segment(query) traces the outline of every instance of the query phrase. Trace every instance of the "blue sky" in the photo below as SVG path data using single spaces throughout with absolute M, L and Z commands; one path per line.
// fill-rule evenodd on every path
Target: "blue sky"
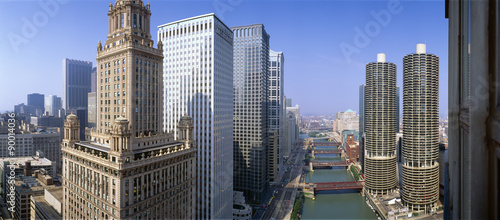
M 271 37 L 270 43 L 272 50 L 285 52 L 285 95 L 301 106 L 301 113 L 333 113 L 349 109 L 358 110 L 359 85 L 365 83 L 365 64 L 376 60 L 376 53 L 385 53 L 389 62 L 394 62 L 397 66 L 398 85 L 402 87 L 402 60 L 404 55 L 415 52 L 416 43 L 427 43 L 427 53 L 436 54 L 440 59 L 440 115 L 447 115 L 448 42 L 448 20 L 444 18 L 444 1 L 367 1 L 351 0 L 285 1 L 225 0 L 193 1 L 154 1 L 150 1 L 152 13 L 151 27 L 153 39 L 157 42 L 156 30 L 158 25 L 190 17 L 208 13 L 216 13 L 229 27 L 260 23 L 264 24 Z M 107 19 L 108 4 L 115 1 L 31 0 L 18 1 L 10 0 L 0 0 L 0 99 L 0 111 L 13 110 L 13 106 L 20 103 L 26 103 L 26 94 L 37 93 L 62 96 L 62 60 L 66 58 L 77 59 L 95 62 L 97 42 L 106 40 L 108 24 Z M 44 7 L 44 2 L 49 2 L 50 7 Z

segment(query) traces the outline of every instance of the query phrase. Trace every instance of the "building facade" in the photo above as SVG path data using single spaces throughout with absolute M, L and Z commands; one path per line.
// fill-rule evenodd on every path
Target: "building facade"
M 289 157 L 290 154 L 293 148 L 297 142 L 298 141 L 299 131 L 298 122 L 297 118 L 294 113 L 290 111 L 286 113 L 285 119 L 284 134 L 284 153 L 283 153 L 285 157 Z
M 283 102 L 284 104 L 284 57 L 283 52 L 277 52 L 270 50 L 269 76 L 269 130 L 270 134 L 269 157 L 269 177 L 271 182 L 274 182 L 280 169 L 281 169 L 283 156 L 283 145 L 284 115 L 285 117 Z
M 285 101 L 285 107 L 292 107 L 292 99 L 290 98 L 286 98 Z
M 93 67 L 92 70 L 91 75 L 91 79 L 90 84 L 91 82 L 90 92 L 96 92 L 97 90 L 97 67 Z
M 72 110 L 81 108 L 86 109 L 87 107 L 87 95 L 91 89 L 91 82 L 92 62 L 88 61 L 84 61 L 64 58 L 62 62 L 63 76 L 63 107 L 67 112 L 71 112 Z
M 336 113 L 336 118 L 334 122 L 333 129 L 333 131 L 340 133 L 344 130 L 354 130 L 359 131 L 359 124 L 360 126 L 359 120 L 359 116 L 357 116 L 355 111 L 349 109 L 344 112 L 340 112 Z
M 0 158 L 0 172 L 2 189 L 2 195 L 5 201 L 12 201 L 7 197 L 12 195 L 10 189 L 16 178 L 20 176 L 25 175 L 25 170 L 31 170 L 32 172 L 29 176 L 34 172 L 44 170 L 44 172 L 53 178 L 57 177 L 56 176 L 56 163 L 46 158 L 37 156 L 29 156 L 25 157 L 20 157 Z M 14 171 L 15 175 L 13 177 L 10 173 Z
M 42 94 L 36 93 L 32 93 L 34 94 L 28 94 L 27 97 L 27 103 L 29 114 L 40 116 L 44 114 L 45 112 L 45 103 L 44 105 L 45 100 L 45 96 Z
M 234 188 L 239 191 L 243 191 L 245 195 L 250 201 L 261 200 L 268 186 L 269 182 L 268 156 L 269 150 L 269 118 L 268 114 L 269 86 L 269 37 L 262 23 L 253 25 L 241 26 L 231 28 L 234 34 L 234 137 Z
M 233 62 L 233 33 L 215 14 L 208 14 L 169 23 L 159 26 L 158 37 L 164 44 L 163 50 L 164 57 L 163 61 L 164 105 L 164 130 L 176 132 L 177 122 L 184 114 L 191 115 L 195 124 L 194 137 L 197 149 L 196 186 L 196 219 L 232 219 L 232 203 L 231 199 L 233 184 Z
M 377 54 L 377 62 L 373 62 L 366 65 L 365 118 L 365 143 L 364 147 L 365 159 L 364 165 L 365 171 L 365 188 L 369 193 L 377 195 L 390 193 L 396 186 L 396 133 L 394 129 L 396 125 L 396 64 L 385 61 L 385 54 Z
M 46 97 L 45 98 L 45 112 L 47 112 L 49 116 L 57 116 L 59 111 L 62 107 L 62 101 L 61 97 L 57 97 L 56 95 L 50 95 Z
M 16 146 L 15 155 L 10 155 L 10 151 L 8 150 L 9 144 L 9 134 L 0 134 L 0 158 L 21 157 L 32 157 L 36 155 L 38 151 L 43 153 L 43 156 L 57 164 L 57 169 L 59 173 L 62 167 L 61 158 L 61 150 L 60 146 L 61 140 L 61 135 L 62 134 L 48 131 L 43 130 L 32 132 L 26 131 L 22 134 L 16 134 Z
M 23 103 L 19 104 L 14 106 L 14 113 L 19 114 L 27 114 L 29 113 L 28 106 Z
M 11 212 L 13 219 L 18 220 L 32 219 L 36 219 L 36 213 L 32 214 L 31 210 L 32 202 L 32 197 L 40 197 L 44 196 L 45 191 L 49 189 L 61 189 L 60 183 L 59 186 L 54 185 L 52 177 L 46 175 L 38 174 L 35 177 L 30 175 L 29 176 L 21 175 L 17 176 L 14 180 L 15 196 L 15 202 L 16 204 L 13 212 Z M 49 211 L 49 207 L 47 207 L 47 211 Z M 61 217 L 56 215 L 54 217 Z
M 97 123 L 97 93 L 95 92 L 92 92 L 88 93 L 88 99 L 87 118 L 88 116 L 87 123 L 88 121 L 87 126 L 90 128 L 96 127 Z
M 62 202 L 63 198 L 62 187 L 56 187 L 54 188 L 44 189 L 44 195 L 30 195 L 30 219 L 45 220 L 62 219 Z
M 141 0 L 124 0 L 109 5 L 108 18 L 108 26 L 109 30 L 106 42 L 97 44 L 97 115 L 97 128 L 86 129 L 87 141 L 80 141 L 80 124 L 76 115 L 72 114 L 67 116 L 62 147 L 64 168 L 63 172 L 64 188 L 63 219 L 188 219 L 193 218 L 194 201 L 193 196 L 195 161 L 196 152 L 193 141 L 193 124 L 190 116 L 179 118 L 177 136 L 172 133 L 163 133 L 163 98 L 162 43 L 158 42 L 158 48 L 153 47 L 150 32 L 150 20 L 151 12 L 149 2 L 146 6 Z
M 354 135 L 352 134 L 348 135 L 347 134 L 347 139 L 345 147 L 346 155 L 351 162 L 357 163 L 359 155 L 359 142 L 354 140 Z
M 364 84 L 360 86 L 359 91 L 359 133 L 361 137 L 364 134 L 365 130 L 365 94 L 366 84 L 365 86 Z
M 449 176 L 450 180 L 450 219 L 500 219 L 500 190 L 498 186 L 500 182 L 500 70 L 499 62 L 500 54 L 499 42 L 500 36 L 500 4 L 494 0 L 476 0 L 454 1 L 447 0 L 445 15 L 449 20 L 448 83 L 448 117 Z
M 439 165 L 438 161 L 439 151 L 438 103 L 439 85 L 439 58 L 435 55 L 426 53 L 426 44 L 418 44 L 416 53 L 406 55 L 403 59 L 403 137 L 402 186 L 401 193 L 403 203 L 408 206 L 409 210 L 416 211 L 424 210 L 429 212 L 436 207 L 439 194 Z
M 400 98 L 400 88 L 398 85 L 396 88 L 396 125 L 395 132 L 398 133 L 400 129 Z
M 359 141 L 360 139 L 360 135 L 359 131 L 353 130 L 343 130 L 340 135 L 341 140 L 340 141 L 342 144 L 342 146 L 346 146 L 348 140 L 348 136 L 351 135 L 353 135 L 353 141 Z

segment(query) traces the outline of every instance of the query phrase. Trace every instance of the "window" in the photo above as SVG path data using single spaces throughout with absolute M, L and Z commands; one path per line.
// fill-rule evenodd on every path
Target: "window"
M 142 17 L 143 16 L 139 15 L 139 29 L 142 29 Z
M 120 21 L 121 19 L 120 25 L 121 23 L 121 28 L 125 27 L 124 26 L 124 16 L 123 12 L 120 16 Z
M 133 28 L 137 28 L 137 14 L 134 14 L 133 17 Z

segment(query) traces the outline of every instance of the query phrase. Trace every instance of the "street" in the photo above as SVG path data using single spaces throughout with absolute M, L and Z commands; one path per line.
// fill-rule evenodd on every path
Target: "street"
M 263 216 L 261 217 L 256 214 L 253 219 L 285 219 L 287 215 L 291 213 L 292 211 L 298 187 L 302 172 L 304 154 L 306 153 L 302 146 L 296 146 L 293 150 L 286 164 L 285 163 L 286 170 L 281 181 L 277 182 L 274 189 L 272 187 L 270 191 L 272 192 L 276 189 L 276 193 L 273 193 L 275 197 L 271 202 L 272 203 L 268 205 L 269 200 L 266 201 L 266 207 Z

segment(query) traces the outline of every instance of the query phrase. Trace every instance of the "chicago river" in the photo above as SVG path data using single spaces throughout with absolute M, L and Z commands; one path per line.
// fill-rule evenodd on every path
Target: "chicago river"
M 303 206 L 301 219 L 377 219 L 377 216 L 367 204 L 364 197 L 356 190 L 344 190 L 339 192 L 329 191 L 318 192 L 315 196 L 315 200 L 306 197 Z M 332 182 L 337 182 L 354 181 L 353 177 L 347 171 L 345 167 L 335 167 L 331 169 L 317 169 L 313 172 L 306 172 L 305 182 L 309 183 Z M 322 162 L 333 162 L 346 160 L 339 155 L 331 154 L 326 154 L 322 155 L 316 155 L 313 161 Z M 329 146 L 317 146 L 316 150 L 335 150 L 337 147 Z M 302 134 L 300 138 L 308 138 L 306 134 Z

